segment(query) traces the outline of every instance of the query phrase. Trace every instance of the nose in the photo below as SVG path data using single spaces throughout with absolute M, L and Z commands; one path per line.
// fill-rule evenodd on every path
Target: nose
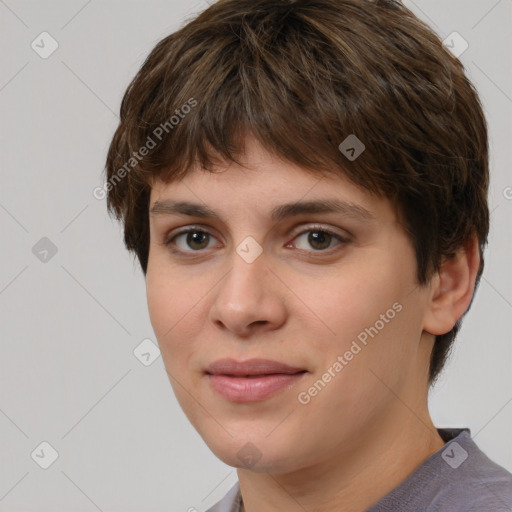
M 282 282 L 275 276 L 275 272 L 268 267 L 268 262 L 264 252 L 254 261 L 248 264 L 235 250 L 230 261 L 231 268 L 214 290 L 215 295 L 210 311 L 210 320 L 219 328 L 233 333 L 240 337 L 249 337 L 256 333 L 260 333 L 277 329 L 285 323 L 287 314 L 283 286 Z

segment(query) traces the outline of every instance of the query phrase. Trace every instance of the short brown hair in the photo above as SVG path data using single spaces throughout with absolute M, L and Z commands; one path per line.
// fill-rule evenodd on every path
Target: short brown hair
M 106 164 L 108 210 L 124 222 L 124 239 L 127 249 L 135 252 L 146 275 L 149 247 L 149 198 L 153 179 L 169 182 L 183 178 L 195 164 L 213 172 L 216 161 L 238 162 L 247 135 L 252 134 L 267 150 L 318 175 L 322 173 L 341 174 L 376 196 L 389 198 L 416 251 L 418 284 L 425 284 L 442 262 L 476 234 L 482 259 L 476 280 L 477 286 L 483 269 L 483 253 L 489 229 L 488 190 L 488 145 L 486 120 L 476 91 L 465 75 L 463 65 L 445 48 L 437 35 L 397 0 L 219 0 L 155 46 L 128 87 L 121 104 L 119 124 L 109 148 Z M 434 382 L 443 365 L 460 326 L 461 318 L 449 333 L 437 336 L 430 363 L 430 383 Z M 365 144 L 365 151 L 352 162 L 337 147 L 352 133 Z

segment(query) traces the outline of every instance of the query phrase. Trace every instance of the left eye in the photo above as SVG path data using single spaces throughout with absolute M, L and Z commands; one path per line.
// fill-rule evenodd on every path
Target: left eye
M 335 233 L 326 230 L 314 229 L 313 230 L 309 230 L 302 233 L 294 239 L 295 243 L 293 244 L 298 248 L 304 250 L 308 250 L 308 248 L 304 246 L 300 247 L 297 241 L 301 240 L 305 240 L 308 245 L 318 251 L 321 251 L 330 248 L 331 243 L 334 239 L 338 241 L 337 245 L 348 242 L 348 240 Z

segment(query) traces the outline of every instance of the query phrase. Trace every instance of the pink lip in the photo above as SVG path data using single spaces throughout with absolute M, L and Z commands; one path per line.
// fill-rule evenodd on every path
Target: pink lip
M 283 388 L 291 386 L 303 376 L 306 370 L 274 361 L 261 359 L 252 359 L 241 362 L 231 359 L 221 359 L 208 366 L 206 374 L 213 389 L 229 400 L 236 402 L 246 402 L 259 401 L 268 398 Z

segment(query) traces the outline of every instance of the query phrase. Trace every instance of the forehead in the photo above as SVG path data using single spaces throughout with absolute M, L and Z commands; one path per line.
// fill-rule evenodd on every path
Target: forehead
M 245 180 L 240 184 L 229 179 L 230 175 L 226 172 L 220 180 L 214 180 L 213 184 L 207 179 L 195 181 L 191 180 L 168 184 L 160 183 L 155 186 L 150 204 L 150 217 L 154 219 L 169 216 L 185 216 L 219 221 L 226 224 L 235 223 L 240 219 L 250 217 L 263 219 L 275 223 L 302 216 L 320 214 L 366 225 L 374 225 L 378 223 L 394 222 L 395 218 L 388 202 L 382 199 L 373 200 L 363 191 L 357 196 L 338 182 L 338 188 L 331 183 L 317 182 L 304 193 L 304 189 L 292 181 L 284 191 L 273 186 L 266 189 L 265 181 L 260 178 L 256 186 L 250 186 L 254 182 Z
M 181 180 L 170 181 L 156 180 L 152 184 L 149 209 L 153 215 L 168 213 L 196 214 L 201 217 L 219 217 L 218 212 L 225 212 L 226 216 L 247 211 L 271 217 L 272 220 L 277 221 L 295 214 L 333 212 L 367 221 L 379 218 L 390 218 L 392 208 L 388 200 L 374 195 L 350 181 L 341 169 L 327 173 L 312 169 L 305 169 L 268 152 L 254 139 L 248 138 L 240 163 L 226 162 L 217 165 L 212 171 L 193 166 Z

